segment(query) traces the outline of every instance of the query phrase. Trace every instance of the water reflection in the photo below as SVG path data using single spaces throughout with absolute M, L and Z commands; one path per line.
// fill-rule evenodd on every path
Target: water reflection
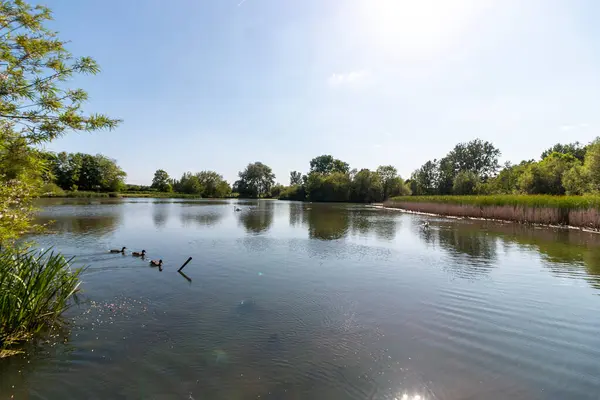
M 295 202 L 289 202 L 289 225 L 295 227 L 301 225 L 303 220 L 303 212 L 305 208 L 305 203 Z
M 253 203 L 247 202 L 239 208 L 242 210 L 236 213 L 239 223 L 245 228 L 246 232 L 253 234 L 259 234 L 267 232 L 270 228 L 273 222 L 274 205 L 274 201 L 258 201 Z
M 225 211 L 223 207 L 217 207 L 195 204 L 197 205 L 187 205 L 182 207 L 180 213 L 180 219 L 184 227 L 192 223 L 201 226 L 213 226 L 218 224 L 225 214 Z
M 313 239 L 328 240 L 337 240 L 345 237 L 348 232 L 350 223 L 349 212 L 345 209 L 336 209 L 336 206 L 331 206 L 320 204 L 312 204 L 312 207 L 307 207 L 303 215 L 303 223 L 308 226 L 308 230 L 309 238 Z
M 49 235 L 56 232 L 76 234 L 85 234 L 92 233 L 98 235 L 106 235 L 116 230 L 121 223 L 122 215 L 119 213 L 111 213 L 109 214 L 75 218 L 68 216 L 57 216 L 52 218 L 45 216 L 40 216 L 36 218 L 36 222 L 43 225 L 47 225 Z
M 446 220 L 426 220 L 425 225 L 421 219 L 415 219 L 413 225 L 413 231 L 417 232 L 423 241 L 434 247 L 439 247 L 447 251 L 447 255 L 451 257 L 451 261 L 445 264 L 445 268 L 455 276 L 471 279 L 487 274 L 491 269 L 497 258 L 497 241 L 495 237 L 479 230 L 473 229 L 470 225 Z
M 169 216 L 169 210 L 170 204 L 164 203 L 153 203 L 153 212 L 152 216 L 155 227 L 159 228 L 165 226 Z
M 471 276 L 473 271 L 482 272 L 488 271 L 498 258 L 497 250 L 503 248 L 507 253 L 514 246 L 539 253 L 549 269 L 558 276 L 578 278 L 583 275 L 593 287 L 600 288 L 600 235 L 574 230 L 532 227 L 519 224 L 464 220 L 441 220 L 429 219 L 429 227 L 423 227 L 423 219 L 414 219 L 412 229 L 425 242 L 434 247 L 440 246 L 456 261 L 450 263 L 458 276 Z M 473 265 L 479 269 L 473 270 Z
M 502 238 L 505 244 L 514 245 L 531 250 L 537 251 L 542 257 L 548 267 L 554 274 L 566 277 L 578 277 L 582 275 L 593 286 L 600 289 L 600 235 L 575 230 L 544 228 L 534 228 L 516 224 L 481 223 L 473 224 L 473 229 L 477 229 L 481 232 L 483 231 L 492 236 Z

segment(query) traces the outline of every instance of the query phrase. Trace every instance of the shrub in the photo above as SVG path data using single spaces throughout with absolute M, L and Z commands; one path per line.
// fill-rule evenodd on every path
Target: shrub
M 82 269 L 72 270 L 69 264 L 71 260 L 66 260 L 62 255 L 49 251 L 42 251 L 11 249 L 4 248 L 0 253 L 0 349 L 23 340 L 45 328 L 49 328 L 60 321 L 60 315 L 71 306 L 71 300 L 77 301 L 76 295 L 80 283 L 79 279 Z
M 40 195 L 44 197 L 64 197 L 67 193 L 57 185 L 54 183 L 47 183 L 42 186 L 40 190 Z

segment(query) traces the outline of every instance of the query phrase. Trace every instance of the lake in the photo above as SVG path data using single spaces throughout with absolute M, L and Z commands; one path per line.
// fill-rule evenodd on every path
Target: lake
M 27 354 L 0 360 L 0 399 L 411 399 L 599 399 L 600 384 L 600 235 L 575 231 L 526 227 L 521 225 L 427 217 L 360 205 L 303 203 L 276 201 L 208 201 L 129 199 L 47 200 L 39 220 L 54 220 L 54 234 L 35 237 L 43 248 L 51 246 L 76 259 L 76 265 L 86 265 L 82 303 L 68 312 L 68 325 L 45 340 L 28 345 Z M 149 258 L 164 260 L 163 272 L 128 254 L 109 254 L 107 250 L 124 246 L 130 251 L 146 250 Z M 189 256 L 194 258 L 184 269 L 187 278 L 176 272 Z

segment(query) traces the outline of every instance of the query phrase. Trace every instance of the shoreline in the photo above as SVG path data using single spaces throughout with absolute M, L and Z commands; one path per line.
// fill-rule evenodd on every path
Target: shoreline
M 373 208 L 398 211 L 403 213 L 451 219 L 460 220 L 487 221 L 505 224 L 516 224 L 529 226 L 569 230 L 575 230 L 585 232 L 587 233 L 600 234 L 600 229 L 593 229 L 571 225 L 543 223 L 494 218 L 478 217 L 471 216 L 453 215 L 412 210 L 407 209 L 400 206 L 393 206 L 387 202 L 383 203 L 374 203 L 370 205 Z

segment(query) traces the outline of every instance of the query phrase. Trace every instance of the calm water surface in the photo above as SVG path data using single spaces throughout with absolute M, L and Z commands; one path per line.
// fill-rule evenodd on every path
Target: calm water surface
M 30 345 L 27 355 L 0 360 L 0 399 L 495 399 L 600 399 L 600 236 L 573 231 L 527 228 L 516 225 L 431 218 L 354 205 L 326 205 L 271 201 L 237 202 L 242 211 L 236 213 L 231 202 L 131 199 L 125 200 L 48 203 L 40 217 L 54 222 L 55 234 L 37 238 L 42 247 L 54 246 L 89 267 L 84 277 L 85 303 L 69 312 L 70 325 L 46 341 Z M 148 252 L 149 257 L 165 260 L 163 272 L 130 255 L 108 254 L 106 250 L 123 246 Z M 191 282 L 176 271 L 190 255 L 194 259 L 184 270 Z

